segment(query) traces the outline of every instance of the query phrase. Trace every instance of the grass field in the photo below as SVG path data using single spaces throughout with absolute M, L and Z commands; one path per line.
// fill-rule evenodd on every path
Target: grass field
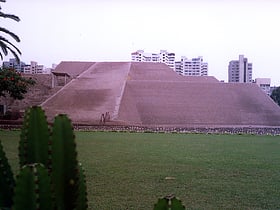
M 127 209 L 140 210 L 152 209 L 158 198 L 166 195 L 173 194 L 180 198 L 188 209 L 280 209 L 280 137 L 243 135 L 213 135 L 191 134 L 154 134 L 148 133 L 142 134 L 130 133 L 96 132 L 76 132 L 79 159 L 83 164 L 86 171 L 88 191 L 89 209 L 106 210 L 116 210 Z M 14 170 L 18 170 L 17 155 L 19 132 L 0 131 L 0 137 Z

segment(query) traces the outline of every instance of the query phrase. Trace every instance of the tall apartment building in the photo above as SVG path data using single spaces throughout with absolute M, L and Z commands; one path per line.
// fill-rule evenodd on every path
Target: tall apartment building
M 135 52 L 131 53 L 131 60 L 135 62 L 153 62 L 164 63 L 174 70 L 175 70 L 175 53 L 170 53 L 165 50 L 160 50 L 160 53 L 148 53 L 143 51 L 145 50 L 138 50 Z
M 38 65 L 37 62 L 33 61 L 31 61 L 30 65 L 26 65 L 24 68 L 24 73 L 27 74 L 43 74 L 44 72 L 44 66 L 42 65 Z
M 176 61 L 175 64 L 175 71 L 179 74 L 185 76 L 207 76 L 208 74 L 208 63 L 203 61 L 203 57 L 201 56 L 200 56 L 196 58 L 188 59 L 187 57 L 183 56 L 182 56 L 180 61 Z
M 23 72 L 22 73 L 24 72 L 24 68 L 26 64 L 23 62 L 19 62 L 19 64 L 15 58 L 11 58 L 11 59 L 8 60 L 10 61 L 4 61 L 2 65 L 4 69 L 5 68 L 14 69 L 19 72 Z
M 228 82 L 249 83 L 252 83 L 252 63 L 248 63 L 248 59 L 243 56 L 245 55 L 239 55 L 239 60 L 233 60 L 229 62 L 228 71 Z

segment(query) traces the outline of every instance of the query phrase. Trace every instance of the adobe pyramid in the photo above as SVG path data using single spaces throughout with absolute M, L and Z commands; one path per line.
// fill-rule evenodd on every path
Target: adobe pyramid
M 52 118 L 59 113 L 65 113 L 69 115 L 73 122 L 88 124 L 98 124 L 102 114 L 109 112 L 111 119 L 110 124 L 161 126 L 274 126 L 280 126 L 280 109 L 256 84 L 222 83 L 217 80 L 213 77 L 184 77 L 177 74 L 165 64 L 155 63 L 117 62 L 61 62 L 55 72 L 66 73 L 74 78 L 56 94 L 44 102 L 42 105 L 45 110 L 48 117 Z

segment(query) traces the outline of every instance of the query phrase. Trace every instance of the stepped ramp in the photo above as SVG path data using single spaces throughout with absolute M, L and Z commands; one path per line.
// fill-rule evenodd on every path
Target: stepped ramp
M 115 113 L 118 111 L 118 106 L 120 102 L 121 95 L 130 67 L 130 63 L 118 62 L 101 62 L 92 64 L 89 68 L 85 70 L 78 76 L 61 89 L 58 93 L 44 103 L 42 107 L 46 110 L 46 114 L 50 120 L 58 113 L 65 113 L 69 115 L 73 122 L 91 124 L 99 123 L 100 118 L 103 113 L 109 112 L 113 121 Z M 76 68 L 82 68 L 77 64 Z M 67 72 L 67 68 L 62 71 Z M 80 64 L 84 66 L 84 63 Z
M 280 108 L 255 84 L 220 83 L 214 77 L 181 77 L 165 66 L 156 64 L 148 64 L 142 65 L 132 63 L 128 81 L 127 81 L 122 100 L 118 115 L 118 119 L 129 124 L 155 126 L 280 126 Z

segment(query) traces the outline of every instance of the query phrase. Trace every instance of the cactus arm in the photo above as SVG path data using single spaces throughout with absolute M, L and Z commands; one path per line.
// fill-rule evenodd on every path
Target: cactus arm
M 169 207 L 168 200 L 164 198 L 160 199 L 158 201 L 154 206 L 154 210 L 169 210 Z
M 185 210 L 185 206 L 182 204 L 181 200 L 178 199 L 172 195 L 170 195 L 158 200 L 158 203 L 154 205 L 154 210 Z
M 37 177 L 38 184 L 37 189 L 39 190 L 39 194 L 37 194 L 37 198 L 40 198 L 40 210 L 51 210 L 55 209 L 54 206 L 54 202 L 51 187 L 51 180 L 47 170 L 43 165 L 39 165 L 39 166 L 37 169 L 38 175 L 38 179 Z
M 76 202 L 78 195 L 78 165 L 76 147 L 74 134 L 72 125 L 70 119 L 65 115 L 60 115 L 56 116 L 53 124 L 53 128 L 51 142 L 51 151 L 52 149 L 51 157 L 51 161 L 52 165 L 51 172 L 52 182 L 54 186 L 54 191 L 57 205 L 58 209 L 65 210 L 70 210 L 76 208 Z
M 41 163 L 46 166 L 48 165 L 49 157 L 48 153 L 49 151 L 49 135 L 50 135 L 46 118 L 45 114 L 41 107 L 35 106 L 30 108 L 26 111 L 20 137 L 19 150 L 19 154 L 20 164 L 21 168 L 24 164 Z
M 1 140 L 0 143 L 0 209 L 5 208 L 10 208 L 12 205 L 13 190 L 15 183 L 12 171 L 7 159 L 1 143 Z
M 26 145 L 27 143 L 27 139 L 26 135 L 28 127 L 27 128 L 28 122 L 28 118 L 27 116 L 29 115 L 31 108 L 27 109 L 26 108 L 23 120 L 23 124 L 21 129 L 19 145 L 18 149 L 19 151 L 18 156 L 19 154 L 19 165 L 22 166 L 27 162 L 26 159 L 27 154 L 27 149 Z
M 86 210 L 88 208 L 87 199 L 87 194 L 86 181 L 84 171 L 81 163 L 79 163 L 79 189 L 77 201 L 77 206 L 76 210 Z
M 54 208 L 51 192 L 50 177 L 48 176 L 48 172 L 42 164 L 31 164 L 29 165 L 23 166 L 21 170 L 17 179 L 15 188 L 14 199 L 13 210 L 38 210 L 36 209 L 45 210 L 53 210 Z
M 185 208 L 183 204 L 182 205 L 182 201 L 174 197 L 174 198 L 171 199 L 171 210 L 185 210 Z
M 19 176 L 17 178 L 15 190 L 14 201 L 13 209 L 16 210 L 22 210 L 24 209 L 35 210 L 35 203 L 36 199 L 34 194 L 35 190 L 35 185 L 34 178 L 30 171 L 31 170 L 27 167 L 23 167 L 20 172 Z

